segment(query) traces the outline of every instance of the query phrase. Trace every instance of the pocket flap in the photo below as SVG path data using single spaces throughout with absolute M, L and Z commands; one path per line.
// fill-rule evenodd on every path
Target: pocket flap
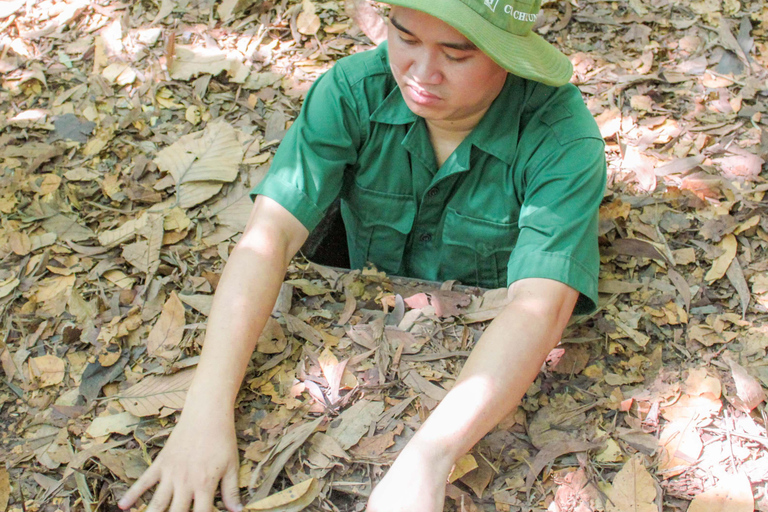
M 404 234 L 410 233 L 414 223 L 417 209 L 415 199 L 409 195 L 387 193 L 364 188 L 355 184 L 346 199 L 350 210 L 360 221 L 363 227 L 386 226 Z
M 446 244 L 462 246 L 472 249 L 484 257 L 500 251 L 511 251 L 517 239 L 519 232 L 517 225 L 497 222 L 489 220 L 465 216 L 454 210 L 448 209 L 445 220 L 443 232 L 443 242 Z

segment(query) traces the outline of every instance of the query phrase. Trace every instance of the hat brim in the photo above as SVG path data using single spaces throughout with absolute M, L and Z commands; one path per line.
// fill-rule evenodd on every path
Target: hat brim
M 383 0 L 383 3 L 404 7 L 420 11 L 439 19 L 456 29 L 487 55 L 508 71 L 518 76 L 553 86 L 561 86 L 569 82 L 573 71 L 572 64 L 567 57 L 540 36 L 532 31 L 524 36 L 512 34 L 492 24 L 478 13 L 459 0 Z

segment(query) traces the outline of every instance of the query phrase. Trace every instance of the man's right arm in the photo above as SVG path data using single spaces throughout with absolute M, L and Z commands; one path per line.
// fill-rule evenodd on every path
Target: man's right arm
M 234 403 L 254 347 L 274 305 L 288 265 L 307 237 L 308 231 L 293 215 L 275 201 L 265 196 L 257 196 L 249 222 L 241 238 L 229 257 L 218 285 L 208 323 L 202 354 L 179 421 L 164 448 L 152 465 L 133 485 L 118 504 L 124 509 L 130 507 L 145 491 L 158 484 L 147 512 L 160 512 L 169 507 L 172 512 L 188 511 L 193 500 L 195 512 L 206 512 L 211 510 L 214 495 L 220 481 L 225 506 L 233 512 L 239 508 L 237 474 L 239 467 L 234 425 Z

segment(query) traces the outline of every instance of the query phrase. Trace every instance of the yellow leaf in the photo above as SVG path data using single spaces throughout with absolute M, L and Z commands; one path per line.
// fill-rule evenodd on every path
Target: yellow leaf
M 11 250 L 16 254 L 20 256 L 24 256 L 31 252 L 32 248 L 30 237 L 26 234 L 22 232 L 14 232 L 10 234 L 9 239 Z
M 178 344 L 182 341 L 184 332 L 185 318 L 185 311 L 182 303 L 175 291 L 170 293 L 170 295 L 163 308 L 162 313 L 150 332 L 147 338 L 147 350 L 150 355 L 167 359 L 174 359 L 179 352 Z
M 316 34 L 320 27 L 321 21 L 319 17 L 315 12 L 315 6 L 311 0 L 304 0 L 302 13 L 297 17 L 297 28 L 300 33 L 307 35 L 312 35 Z
M 706 491 L 695 498 L 691 503 L 687 512 L 752 512 L 754 509 L 754 501 L 750 483 L 748 477 L 742 473 L 735 475 L 724 475 L 720 477 L 717 486 Z
M 142 417 L 157 415 L 164 409 L 172 409 L 179 410 L 183 407 L 187 391 L 194 377 L 195 369 L 188 369 L 169 376 L 161 375 L 150 375 L 121 394 L 119 398 L 120 404 L 129 412 L 135 416 Z
M 642 464 L 640 456 L 635 456 L 627 462 L 615 477 L 612 485 L 607 494 L 610 499 L 607 505 L 606 512 L 658 512 L 658 508 L 655 503 L 657 492 L 653 478 Z
M 660 460 L 659 469 L 665 472 L 665 476 L 673 476 L 681 473 L 688 467 L 695 463 L 700 455 L 703 448 L 703 444 L 696 428 L 696 424 L 684 419 L 668 423 L 662 432 L 659 441 L 663 451 Z
M 1 282 L 0 283 L 0 298 L 6 297 L 20 284 L 20 280 L 15 277 L 11 277 Z
M 758 215 L 754 215 L 745 221 L 740 224 L 733 233 L 737 235 L 743 232 L 748 230 L 753 227 L 758 226 L 762 218 Z
M 316 478 L 311 478 L 268 497 L 254 502 L 249 503 L 243 508 L 250 510 L 264 512 L 298 512 L 311 504 L 319 494 L 320 490 L 320 485 Z
M 132 288 L 136 280 L 127 276 L 123 271 L 113 269 L 108 271 L 103 274 L 103 277 L 114 284 L 120 288 L 124 289 L 128 289 Z
M 736 238 L 733 234 L 729 234 L 724 237 L 719 246 L 724 252 L 721 256 L 717 257 L 714 262 L 712 267 L 705 276 L 705 280 L 711 283 L 723 277 L 737 253 L 738 243 Z
M 9 475 L 7 471 L 4 467 L 0 467 L 0 510 L 5 510 L 8 504 L 11 490 L 10 483 Z
M 452 483 L 472 471 L 478 468 L 478 464 L 472 454 L 467 453 L 458 460 L 455 463 L 448 478 L 448 482 Z
M 224 182 L 231 182 L 236 179 L 244 154 L 242 146 L 238 140 L 236 132 L 230 125 L 224 122 L 217 122 L 208 125 L 203 131 L 183 136 L 174 144 L 160 151 L 154 161 L 160 169 L 169 173 L 175 182 L 179 206 L 189 208 L 208 200 L 220 191 Z
M 30 359 L 29 367 L 32 378 L 38 381 L 40 387 L 52 386 L 62 382 L 65 375 L 65 361 L 53 355 L 45 355 L 43 356 Z

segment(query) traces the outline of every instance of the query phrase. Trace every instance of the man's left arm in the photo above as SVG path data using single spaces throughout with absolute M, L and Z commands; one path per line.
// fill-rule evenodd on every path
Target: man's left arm
M 368 512 L 442 512 L 446 479 L 454 462 L 465 453 L 508 414 L 515 409 L 537 375 L 546 357 L 559 341 L 580 293 L 560 282 L 541 278 L 530 278 L 517 281 L 509 287 L 510 302 L 498 317 L 491 322 L 473 350 L 454 386 L 406 446 L 385 477 L 372 494 L 368 504 Z

